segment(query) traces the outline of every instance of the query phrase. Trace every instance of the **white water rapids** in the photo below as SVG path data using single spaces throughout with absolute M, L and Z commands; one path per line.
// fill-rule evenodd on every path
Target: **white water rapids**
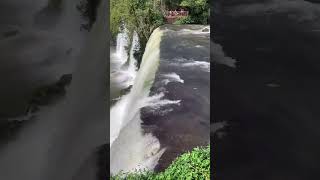
M 124 87 L 132 83 L 133 86 L 128 94 L 121 96 L 117 103 L 111 108 L 110 113 L 110 169 L 112 174 L 115 174 L 121 171 L 125 172 L 142 169 L 153 170 L 165 149 L 161 148 L 158 139 L 151 134 L 144 134 L 141 127 L 140 108 L 145 107 L 158 108 L 170 104 L 179 104 L 180 100 L 174 101 L 163 99 L 163 94 L 158 94 L 153 96 L 149 96 L 150 89 L 153 83 L 159 63 L 160 55 L 160 47 L 161 37 L 163 33 L 160 29 L 156 29 L 151 36 L 148 42 L 141 62 L 140 69 L 136 72 L 136 61 L 133 56 L 134 51 L 136 50 L 138 46 L 136 37 L 133 37 L 133 46 L 130 51 L 128 60 L 130 64 L 125 68 L 121 67 L 117 70 L 121 72 L 123 76 L 126 76 L 137 73 L 134 77 L 134 81 L 119 81 Z M 125 40 L 123 40 L 119 37 L 125 38 L 126 36 L 121 33 L 118 37 L 117 45 L 124 45 Z M 118 55 L 119 51 L 125 48 L 117 47 L 117 57 L 128 57 L 125 55 Z M 116 61 L 120 64 L 124 65 L 124 60 L 114 59 L 110 61 Z M 131 78 L 122 78 L 126 80 Z

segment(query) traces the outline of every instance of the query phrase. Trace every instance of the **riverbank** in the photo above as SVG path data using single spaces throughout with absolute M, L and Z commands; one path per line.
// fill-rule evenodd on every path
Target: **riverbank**
M 171 163 L 169 167 L 162 172 L 158 173 L 151 172 L 145 171 L 129 173 L 120 174 L 111 177 L 111 180 L 156 180 L 179 179 L 193 179 L 210 180 L 210 146 L 206 146 L 208 147 L 194 148 L 191 152 L 187 152 L 178 157 Z

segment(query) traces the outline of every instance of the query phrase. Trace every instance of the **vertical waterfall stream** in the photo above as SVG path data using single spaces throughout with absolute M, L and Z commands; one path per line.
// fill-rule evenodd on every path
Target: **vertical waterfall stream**
M 122 170 L 125 172 L 137 169 L 153 169 L 164 150 L 160 149 L 160 145 L 157 139 L 150 134 L 144 134 L 141 127 L 140 110 L 142 107 L 150 105 L 150 97 L 148 97 L 155 75 L 159 62 L 159 58 L 160 44 L 162 33 L 158 28 L 152 34 L 147 44 L 140 67 L 134 79 L 132 88 L 128 94 L 122 96 L 112 108 L 111 106 L 110 115 L 110 157 L 111 173 L 116 173 Z M 131 73 L 136 71 L 136 63 L 133 56 L 134 48 L 130 53 L 129 67 L 126 70 Z M 133 38 L 133 42 L 137 42 L 137 38 Z M 117 41 L 122 41 L 119 37 Z M 123 48 L 117 47 L 118 50 Z M 121 43 L 117 43 L 118 46 Z

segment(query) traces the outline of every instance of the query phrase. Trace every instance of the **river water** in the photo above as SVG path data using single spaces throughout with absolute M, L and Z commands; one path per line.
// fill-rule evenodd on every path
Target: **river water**
M 133 85 L 128 94 L 119 97 L 119 93 L 113 93 L 118 102 L 111 107 L 110 121 L 111 125 L 111 148 L 110 157 L 111 173 L 116 173 L 120 171 L 131 171 L 135 169 L 161 170 L 166 167 L 180 154 L 193 148 L 209 144 L 210 127 L 209 78 L 210 70 L 209 53 L 209 27 L 193 25 L 191 26 L 169 26 L 167 25 L 159 28 L 153 33 L 148 42 L 140 68 L 134 76 L 125 65 L 120 68 L 116 68 L 120 64 L 126 64 L 119 57 L 128 57 L 118 53 L 124 48 L 118 47 L 111 56 L 111 80 L 115 85 L 110 87 L 115 91 L 119 91 L 123 88 Z M 126 44 L 124 40 L 118 39 L 117 45 Z M 133 58 L 128 58 L 131 63 Z M 122 34 L 117 37 L 125 37 Z M 132 53 L 128 53 L 131 57 Z

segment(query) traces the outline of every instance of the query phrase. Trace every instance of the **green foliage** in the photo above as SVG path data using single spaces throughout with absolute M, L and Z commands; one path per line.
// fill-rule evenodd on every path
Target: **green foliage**
M 174 9 L 178 8 L 181 2 L 181 0 L 165 0 L 164 3 L 166 7 L 170 9 Z
M 187 17 L 182 17 L 175 21 L 174 24 L 180 25 L 185 24 L 194 24 L 194 23 L 193 19 L 189 16 L 185 16 Z
M 161 12 L 160 7 L 160 0 L 111 0 L 110 4 L 111 6 L 111 12 L 110 24 L 111 28 L 110 28 L 113 38 L 119 32 L 119 28 L 124 24 L 131 34 L 135 30 L 138 34 L 139 38 L 143 41 L 147 41 L 154 29 L 164 24 L 164 18 Z
M 196 148 L 189 152 L 183 154 L 174 161 L 164 172 L 156 173 L 146 171 L 142 172 L 137 171 L 133 173 L 120 173 L 119 175 L 111 177 L 111 180 L 124 180 L 122 179 L 131 180 L 210 180 L 210 146 L 201 148 Z
M 209 12 L 210 12 L 209 8 L 209 4 L 208 0 L 182 0 L 180 4 L 180 6 L 188 8 L 190 16 L 190 22 L 196 24 L 208 24 Z
M 167 168 L 165 172 L 158 175 L 159 179 L 177 179 L 175 180 L 190 179 L 209 180 L 210 178 L 210 148 L 209 146 L 205 148 L 195 148 L 192 152 L 188 152 L 184 154 L 178 158 Z
M 166 6 L 166 8 L 170 10 L 174 10 L 180 7 L 183 7 L 188 9 L 189 11 L 189 15 L 190 16 L 181 18 L 174 24 L 208 24 L 209 16 L 209 11 L 210 13 L 209 6 L 209 0 L 164 0 L 164 2 Z
M 129 38 L 132 38 L 132 34 L 135 30 L 139 36 L 140 42 L 140 51 L 135 54 L 135 55 L 139 62 L 142 58 L 144 50 L 148 40 L 154 29 L 164 24 L 165 20 L 161 11 L 161 7 L 160 0 L 110 0 L 110 26 L 111 36 L 114 41 L 116 36 L 119 32 L 120 28 L 124 25 L 128 31 Z
M 136 172 L 128 173 L 119 173 L 118 175 L 111 177 L 111 180 L 155 180 L 157 175 L 155 175 L 157 174 L 152 172 L 146 171 L 134 171 Z

